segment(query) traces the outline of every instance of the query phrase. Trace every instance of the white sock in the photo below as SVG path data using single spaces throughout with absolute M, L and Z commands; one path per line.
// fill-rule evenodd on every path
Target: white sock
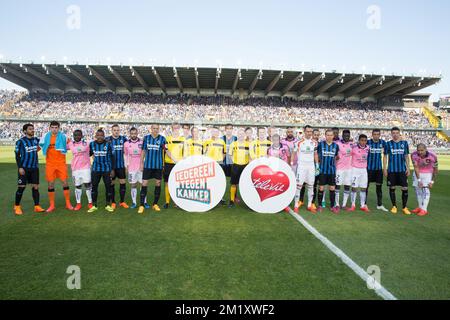
M 352 191 L 351 193 L 351 197 L 352 207 L 356 205 L 356 191 Z
M 307 186 L 308 190 L 308 208 L 311 207 L 313 198 L 314 191 L 314 187 L 313 185 L 309 185 Z
M 301 189 L 303 187 L 299 186 L 301 187 L 297 187 L 295 195 L 295 197 L 294 202 L 295 200 L 294 207 L 297 208 L 298 208 L 298 205 L 300 197 Z
M 366 191 L 360 190 L 360 203 L 361 207 L 365 206 L 366 198 Z
M 345 207 L 346 207 L 348 200 L 348 198 L 350 194 L 350 190 L 344 190 L 343 199 L 343 201 L 342 206 Z
M 78 204 L 82 203 L 81 202 L 82 189 L 77 187 L 76 186 L 75 191 L 76 203 Z
M 423 188 L 421 188 L 417 186 L 416 188 L 415 186 L 415 191 L 418 204 L 418 207 L 421 208 L 422 208 L 423 202 Z
M 422 193 L 422 200 L 423 198 L 422 206 L 421 208 L 426 211 L 430 200 L 431 194 L 430 189 L 428 188 L 423 188 Z
M 335 204 L 333 205 L 338 206 L 340 205 L 340 189 L 336 189 L 335 192 Z
M 131 193 L 132 203 L 135 204 L 136 204 L 137 194 L 137 189 L 136 187 L 132 187 L 131 189 Z
M 88 203 L 92 203 L 92 187 L 88 187 L 90 188 L 86 188 L 85 193 L 86 191 L 86 195 L 88 199 Z

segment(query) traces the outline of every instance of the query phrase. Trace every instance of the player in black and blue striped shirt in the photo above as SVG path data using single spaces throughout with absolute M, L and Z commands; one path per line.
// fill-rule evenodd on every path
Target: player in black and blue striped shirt
M 385 157 L 383 159 L 383 166 L 384 174 L 387 178 L 387 182 L 389 189 L 390 198 L 393 206 L 391 212 L 395 214 L 397 212 L 395 188 L 400 185 L 402 192 L 402 197 L 403 213 L 409 215 L 411 214 L 407 207 L 408 195 L 408 177 L 410 173 L 410 163 L 408 142 L 404 140 L 401 140 L 400 130 L 397 126 L 391 129 L 392 140 L 388 141 L 384 150 Z
M 324 191 L 326 185 L 328 185 L 330 194 L 330 208 L 333 213 L 338 213 L 338 209 L 335 203 L 336 170 L 336 161 L 338 158 L 339 146 L 333 141 L 334 135 L 332 128 L 325 131 L 325 141 L 321 141 L 318 145 L 317 150 L 315 156 L 317 162 L 319 162 L 319 168 L 320 172 L 318 180 L 319 188 L 318 199 L 322 199 Z M 323 210 L 321 206 L 319 206 L 319 211 Z
M 171 159 L 173 157 L 167 149 L 167 142 L 164 136 L 159 135 L 159 125 L 154 123 L 151 127 L 151 134 L 144 137 L 142 147 L 141 167 L 143 172 L 143 178 L 140 196 L 140 206 L 137 212 L 141 214 L 144 212 L 145 199 L 147 195 L 147 188 L 149 179 L 155 179 L 154 199 L 152 207 L 154 211 L 160 211 L 158 204 L 161 191 L 161 183 L 163 167 L 163 162 L 164 152 L 166 152 Z
M 16 192 L 14 210 L 16 215 L 21 215 L 23 212 L 20 203 L 27 184 L 32 184 L 32 195 L 34 203 L 34 212 L 42 212 L 46 211 L 39 205 L 39 172 L 38 153 L 40 149 L 39 144 L 39 139 L 34 136 L 34 126 L 31 124 L 25 124 L 23 127 L 24 136 L 17 141 L 15 147 L 15 156 L 18 169 L 18 188 Z
M 367 168 L 368 174 L 368 185 L 366 191 L 366 197 L 368 194 L 369 187 L 371 182 L 374 182 L 376 185 L 377 205 L 377 209 L 387 212 L 388 211 L 382 204 L 382 195 L 383 173 L 383 169 L 382 158 L 384 151 L 386 147 L 386 141 L 381 138 L 381 133 L 380 129 L 374 129 L 372 132 L 372 139 L 368 140 L 367 144 L 370 148 L 367 162 L 368 166 Z
M 120 128 L 118 124 L 114 124 L 111 128 L 112 135 L 105 139 L 112 145 L 112 151 L 115 159 L 114 176 L 112 177 L 111 192 L 111 196 L 112 206 L 115 210 L 116 205 L 115 200 L 115 184 L 114 182 L 117 176 L 120 186 L 119 188 L 120 200 L 119 206 L 124 208 L 128 208 L 128 206 L 125 202 L 126 186 L 126 175 L 125 171 L 124 150 L 124 144 L 128 139 L 124 136 L 120 135 Z
M 110 212 L 114 211 L 111 205 L 111 176 L 115 175 L 113 169 L 115 165 L 114 156 L 112 150 L 111 144 L 105 140 L 105 132 L 100 128 L 95 135 L 95 141 L 90 142 L 90 154 L 93 158 L 92 171 L 91 175 L 92 181 L 92 195 L 93 207 L 88 210 L 90 213 L 98 210 L 97 204 L 98 192 L 98 188 L 101 178 L 105 184 L 106 200 L 106 205 L 105 209 Z

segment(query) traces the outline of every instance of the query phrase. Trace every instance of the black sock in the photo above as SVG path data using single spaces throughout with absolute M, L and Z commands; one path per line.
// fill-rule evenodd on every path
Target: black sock
M 379 206 L 382 206 L 382 185 L 376 185 L 377 202 L 378 207 Z
M 25 187 L 18 187 L 17 192 L 16 190 L 15 200 L 15 204 L 16 206 L 20 205 L 21 200 L 23 195 L 23 193 L 25 189 Z
M 144 206 L 145 202 L 145 199 L 147 195 L 147 189 L 148 187 L 146 186 L 142 186 L 140 192 L 140 205 L 143 206 Z
M 330 203 L 331 201 L 330 207 L 335 207 L 335 200 L 336 192 L 335 190 L 331 191 L 331 190 L 329 191 L 330 195 Z
M 39 191 L 40 190 L 32 188 L 32 196 L 34 201 L 34 205 L 36 206 L 39 205 L 40 200 L 40 196 Z
M 120 190 L 119 188 L 120 196 L 120 202 L 124 202 L 125 201 L 126 185 L 127 184 L 120 184 Z
M 154 193 L 154 198 L 153 205 L 157 204 L 159 200 L 161 191 L 161 186 L 155 186 Z
M 402 202 L 403 208 L 406 208 L 407 207 L 408 195 L 408 190 L 402 190 Z
M 303 202 L 304 202 L 304 198 L 306 186 L 306 184 L 303 184 L 303 186 L 300 193 L 300 201 Z
M 391 188 L 389 189 L 389 193 L 392 205 L 395 206 L 396 206 L 396 198 L 395 189 Z
M 114 203 L 115 201 L 115 184 L 111 184 L 110 192 L 111 202 Z
M 319 207 L 322 206 L 322 200 L 320 199 L 323 199 L 323 195 L 324 191 L 321 191 L 319 188 L 318 195 L 318 200 L 317 198 L 318 202 L 318 205 Z

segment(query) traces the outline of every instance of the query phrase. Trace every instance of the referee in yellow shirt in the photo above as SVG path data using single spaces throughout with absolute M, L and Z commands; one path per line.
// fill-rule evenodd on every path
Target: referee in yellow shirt
M 249 150 L 250 160 L 253 160 L 267 155 L 269 149 L 272 143 L 267 138 L 266 128 L 262 127 L 258 127 L 257 131 L 258 139 L 251 142 L 249 147 L 250 149 Z
M 217 127 L 213 127 L 211 131 L 211 138 L 205 141 L 204 146 L 204 154 L 219 163 L 223 169 L 224 159 L 226 155 L 226 145 L 225 141 L 219 138 L 220 131 Z M 225 200 L 222 198 L 221 203 L 222 205 L 225 204 Z
M 173 123 L 171 127 L 171 135 L 166 137 L 167 143 L 167 150 L 170 152 L 165 152 L 164 161 L 164 169 L 165 195 L 165 203 L 163 207 L 166 209 L 168 208 L 170 201 L 170 196 L 168 184 L 168 181 L 170 173 L 177 162 L 183 159 L 184 153 L 185 137 L 180 135 L 180 131 L 181 127 L 179 123 Z
M 203 141 L 200 139 L 199 134 L 199 129 L 196 127 L 192 127 L 191 131 L 191 137 L 185 140 L 184 153 L 184 158 L 195 155 L 202 155 L 203 153 Z
M 234 202 L 236 197 L 238 184 L 239 184 L 240 177 L 244 169 L 249 162 L 249 143 L 246 139 L 245 129 L 238 129 L 238 134 L 237 141 L 235 141 L 230 144 L 228 153 L 231 158 L 233 163 L 231 169 L 231 178 L 230 185 L 231 183 L 230 192 L 230 199 L 229 208 L 234 207 Z

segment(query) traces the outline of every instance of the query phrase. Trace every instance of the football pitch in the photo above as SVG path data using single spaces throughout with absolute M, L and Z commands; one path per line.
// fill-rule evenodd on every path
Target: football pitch
M 363 280 L 292 216 L 285 212 L 269 215 L 252 212 L 241 202 L 235 209 L 220 205 L 208 213 L 188 213 L 172 207 L 157 213 L 147 209 L 144 215 L 138 215 L 136 209 L 118 209 L 113 215 L 101 209 L 93 214 L 87 213 L 85 208 L 76 213 L 62 209 L 64 203 L 61 186 L 57 186 L 57 211 L 49 214 L 32 213 L 31 191 L 28 187 L 23 197 L 24 216 L 15 217 L 12 208 L 16 189 L 17 171 L 12 147 L 0 147 L 0 206 L 0 299 L 381 299 Z M 375 210 L 375 193 L 372 185 L 368 203 L 371 213 L 357 212 L 334 215 L 328 210 L 314 216 L 302 208 L 299 214 L 320 233 L 345 253 L 365 271 L 370 265 L 379 267 L 381 274 L 381 284 L 398 299 L 450 299 L 450 199 L 450 156 L 439 156 L 440 171 L 433 189 L 429 209 L 430 215 L 423 217 L 386 213 Z M 81 273 L 81 290 L 69 290 L 66 285 L 68 266 L 79 266 Z M 44 208 L 48 205 L 44 169 L 41 165 L 41 203 Z M 414 190 L 410 187 L 409 206 L 412 210 L 416 205 Z M 104 191 L 102 186 L 99 191 L 99 207 L 103 209 Z M 387 190 L 384 185 L 384 205 L 390 208 Z M 149 187 L 149 199 L 153 197 L 153 187 Z M 165 201 L 163 194 L 159 205 Z M 129 203 L 129 186 L 127 197 Z

